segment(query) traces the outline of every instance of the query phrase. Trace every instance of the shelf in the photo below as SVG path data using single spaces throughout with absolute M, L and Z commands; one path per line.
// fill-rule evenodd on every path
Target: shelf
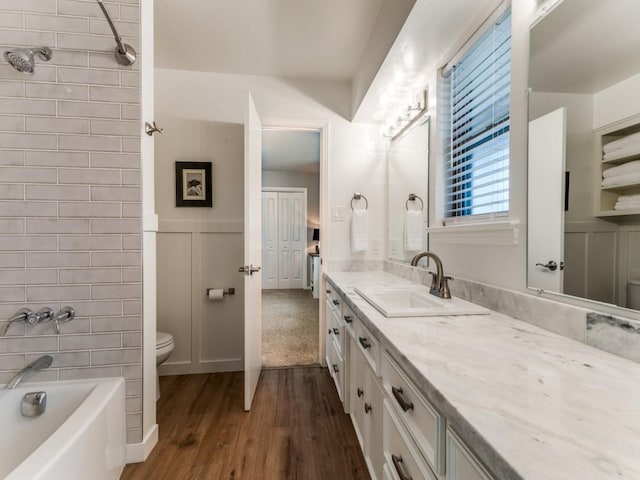
M 617 185 L 611 186 L 601 187 L 601 190 L 606 191 L 617 192 L 621 192 L 629 190 L 633 191 L 640 190 L 640 183 L 636 182 L 637 183 L 633 183 L 624 185 Z
M 611 210 L 598 212 L 596 216 L 599 217 L 617 217 L 621 216 L 640 215 L 640 209 L 629 209 L 627 210 Z
M 611 160 L 605 160 L 603 158 L 601 164 L 606 165 L 614 165 L 626 163 L 630 161 L 636 160 L 640 160 L 640 153 L 636 153 L 628 156 Z

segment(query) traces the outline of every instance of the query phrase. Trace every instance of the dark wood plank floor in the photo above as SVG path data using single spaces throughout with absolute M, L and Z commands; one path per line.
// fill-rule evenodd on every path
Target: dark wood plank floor
M 225 373 L 161 377 L 162 396 L 158 404 L 159 442 L 145 463 L 127 465 L 120 480 L 201 480 L 261 479 L 270 480 L 337 480 L 370 479 L 349 417 L 344 413 L 327 370 L 318 367 L 263 370 L 251 412 L 243 412 L 243 377 L 241 373 Z

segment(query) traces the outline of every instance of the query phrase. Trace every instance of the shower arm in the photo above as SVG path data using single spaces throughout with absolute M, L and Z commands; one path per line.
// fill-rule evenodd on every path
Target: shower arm
M 102 0 L 97 0 L 97 1 L 112 31 L 115 40 L 117 44 L 116 51 L 116 58 L 119 63 L 123 65 L 132 65 L 136 59 L 136 52 L 130 45 L 124 44 Z

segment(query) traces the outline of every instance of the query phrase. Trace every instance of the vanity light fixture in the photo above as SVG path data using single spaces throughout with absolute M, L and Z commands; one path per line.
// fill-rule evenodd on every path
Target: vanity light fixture
M 393 141 L 405 133 L 423 118 L 427 111 L 427 91 L 423 90 L 416 98 L 415 102 L 410 103 L 405 109 L 387 121 L 381 130 L 381 135 L 386 138 L 390 138 Z

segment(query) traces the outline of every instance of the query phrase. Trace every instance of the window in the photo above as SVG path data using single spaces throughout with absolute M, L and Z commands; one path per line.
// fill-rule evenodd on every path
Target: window
M 511 32 L 511 10 L 507 10 L 464 54 L 453 66 L 444 84 L 449 100 L 449 109 L 445 151 L 445 223 L 459 217 L 482 215 L 493 215 L 508 212 L 509 206 L 509 119 Z

